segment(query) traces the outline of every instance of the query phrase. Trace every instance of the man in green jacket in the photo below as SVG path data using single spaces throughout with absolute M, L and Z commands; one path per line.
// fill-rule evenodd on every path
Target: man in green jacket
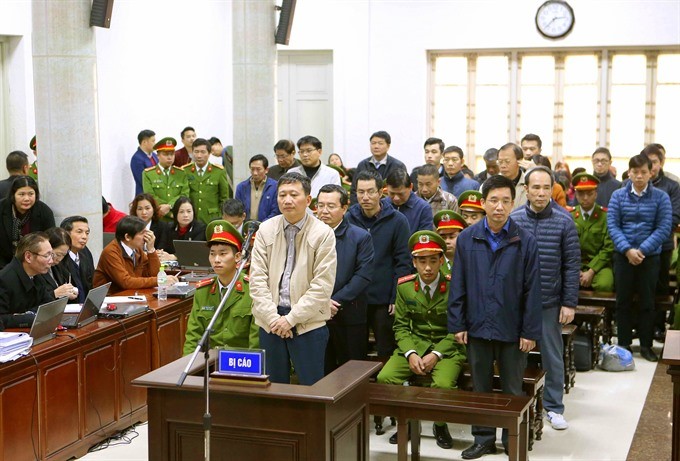
M 240 261 L 243 237 L 231 224 L 223 220 L 216 220 L 209 224 L 206 231 L 207 244 L 210 248 L 209 261 L 217 277 L 198 283 L 193 305 L 188 321 L 186 336 L 183 352 L 188 355 L 195 350 L 207 326 L 215 312 L 228 286 L 236 275 L 236 268 Z M 223 346 L 245 348 L 259 348 L 258 329 L 253 320 L 251 307 L 252 301 L 249 292 L 249 280 L 242 272 L 224 306 L 220 317 L 214 325 L 210 344 L 211 348 Z
M 163 218 L 166 221 L 172 221 L 172 208 L 176 200 L 183 196 L 189 197 L 189 188 L 186 173 L 180 168 L 174 166 L 176 139 L 169 137 L 162 139 L 154 145 L 159 161 L 156 165 L 145 169 L 142 175 L 143 188 L 144 192 L 153 195 L 159 207 L 159 218 Z
M 450 276 L 445 276 L 440 273 L 446 249 L 446 243 L 437 233 L 430 231 L 420 231 L 413 234 L 409 240 L 409 246 L 417 273 L 402 277 L 398 282 L 395 307 L 394 332 L 398 347 L 378 375 L 377 381 L 381 383 L 401 385 L 413 375 L 430 375 L 432 379 L 431 388 L 452 389 L 457 388 L 457 380 L 466 359 L 465 347 L 457 344 L 452 334 L 447 332 L 447 307 Z M 438 446 L 447 449 L 452 447 L 452 439 L 445 422 L 434 422 L 433 430 Z M 390 443 L 397 444 L 397 433 L 390 438 Z
M 207 225 L 211 220 L 221 218 L 221 206 L 231 195 L 223 166 L 210 164 L 208 160 L 211 146 L 207 140 L 198 137 L 193 143 L 193 151 L 194 161 L 184 166 L 183 170 L 187 175 L 191 201 L 195 205 L 197 219 Z

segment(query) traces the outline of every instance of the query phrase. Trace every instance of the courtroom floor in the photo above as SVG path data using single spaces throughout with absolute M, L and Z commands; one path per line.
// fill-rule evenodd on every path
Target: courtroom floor
M 528 458 L 533 461 L 637 461 L 639 455 L 628 456 L 638 424 L 645 402 L 657 365 L 646 361 L 635 354 L 636 370 L 631 372 L 611 373 L 598 370 L 576 373 L 576 385 L 563 397 L 566 408 L 565 415 L 570 425 L 567 431 L 554 431 L 546 421 L 542 440 L 536 442 Z M 470 444 L 472 439 L 469 426 L 449 424 L 450 431 L 454 439 L 454 447 L 450 450 L 443 450 L 436 446 L 431 431 L 432 423 L 422 421 L 421 460 L 427 461 L 459 460 L 464 449 Z M 101 451 L 89 454 L 79 459 L 86 461 L 147 461 L 147 424 L 136 427 L 139 436 L 129 444 L 113 446 Z M 370 461 L 396 461 L 396 446 L 388 444 L 388 440 L 394 429 L 388 425 L 386 435 L 376 436 L 371 423 L 370 448 Z M 655 416 L 656 424 L 667 428 L 668 441 L 658 432 L 660 454 L 642 459 L 668 460 L 670 456 L 670 412 L 664 411 Z M 656 380 L 670 388 L 670 377 L 665 374 L 665 366 L 661 365 Z M 483 460 L 508 459 L 501 450 L 499 430 L 498 445 L 500 454 L 483 456 Z M 673 393 L 664 389 L 669 409 Z M 662 345 L 655 342 L 655 350 L 660 354 Z M 646 428 L 640 427 L 642 433 Z

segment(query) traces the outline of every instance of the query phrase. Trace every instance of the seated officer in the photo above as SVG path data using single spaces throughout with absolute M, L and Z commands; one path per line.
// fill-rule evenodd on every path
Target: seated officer
M 52 290 L 36 275 L 45 274 L 49 271 L 53 256 L 52 249 L 47 234 L 40 231 L 23 236 L 18 242 L 14 258 L 0 271 L 0 331 L 6 328 L 28 328 L 32 325 L 38 306 L 54 299 Z
M 143 191 L 153 196 L 158 204 L 158 218 L 163 218 L 164 221 L 172 222 L 172 208 L 175 202 L 181 196 L 189 197 L 189 189 L 187 173 L 180 168 L 172 165 L 175 159 L 175 152 L 176 140 L 170 137 L 166 137 L 157 142 L 154 146 L 158 157 L 158 164 L 145 169 L 142 175 Z
M 441 267 L 441 273 L 444 275 L 450 275 L 454 258 L 457 238 L 461 231 L 468 226 L 462 215 L 450 210 L 443 210 L 434 215 L 434 224 L 436 232 L 443 238 L 446 244 L 446 250 L 444 254 L 444 262 Z
M 570 212 L 576 225 L 580 244 L 582 265 L 580 275 L 580 287 L 591 288 L 596 291 L 614 292 L 614 279 L 612 265 L 614 247 L 608 231 L 607 220 L 607 210 L 596 203 L 598 178 L 588 173 L 582 173 L 573 177 L 572 182 L 576 193 L 576 197 L 579 204 Z
M 481 204 L 482 194 L 481 192 L 474 190 L 469 190 L 463 192 L 458 199 L 458 205 L 460 213 L 465 220 L 468 227 L 482 220 L 486 214 Z
M 223 220 L 216 220 L 209 223 L 206 233 L 207 244 L 210 248 L 209 259 L 212 268 L 218 276 L 213 279 L 200 282 L 195 293 L 193 307 L 188 320 L 186 337 L 183 351 L 185 355 L 192 353 L 195 349 L 229 285 L 235 276 L 237 266 L 240 262 L 243 237 L 231 224 Z M 210 339 L 210 348 L 224 346 L 246 348 L 259 348 L 258 329 L 254 322 L 251 311 L 252 302 L 249 291 L 248 279 L 242 271 L 224 306 L 220 317 L 215 324 Z
M 431 375 L 432 381 L 431 387 L 445 389 L 453 389 L 457 387 L 457 380 L 466 359 L 464 346 L 458 345 L 451 334 L 447 333 L 447 306 L 450 276 L 441 276 L 440 271 L 446 249 L 446 243 L 439 235 L 431 231 L 420 231 L 413 234 L 409 240 L 409 246 L 417 273 L 402 277 L 398 282 L 395 306 L 394 331 L 398 347 L 378 375 L 377 382 L 401 385 L 413 375 Z M 446 423 L 435 421 L 433 429 L 437 444 L 446 449 L 452 448 L 452 440 Z M 390 443 L 397 444 L 397 433 L 390 438 Z

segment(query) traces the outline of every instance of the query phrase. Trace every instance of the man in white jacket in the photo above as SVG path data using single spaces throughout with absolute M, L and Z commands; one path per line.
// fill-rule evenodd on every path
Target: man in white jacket
M 320 140 L 313 136 L 304 136 L 298 140 L 297 144 L 301 165 L 291 169 L 287 172 L 296 172 L 310 179 L 311 183 L 311 197 L 317 197 L 320 189 L 327 184 L 331 184 L 342 185 L 340 174 L 335 170 L 325 165 L 321 162 L 322 148 L 322 144 Z

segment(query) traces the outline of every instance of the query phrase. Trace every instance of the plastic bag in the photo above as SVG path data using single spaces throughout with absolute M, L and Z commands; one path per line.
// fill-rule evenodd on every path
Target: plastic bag
M 606 371 L 618 372 L 619 371 L 630 371 L 635 369 L 635 364 L 631 352 L 624 348 L 616 345 L 601 345 L 599 367 Z

